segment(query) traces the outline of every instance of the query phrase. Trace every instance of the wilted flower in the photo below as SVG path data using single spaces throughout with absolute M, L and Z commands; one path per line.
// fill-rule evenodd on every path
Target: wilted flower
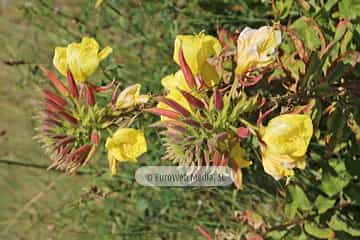
M 240 34 L 238 38 L 237 45 L 237 66 L 235 71 L 237 75 L 242 75 L 251 69 L 257 68 L 264 67 L 268 65 L 274 61 L 276 56 L 276 48 L 280 45 L 281 41 L 281 31 L 268 26 L 264 26 L 258 29 L 253 29 L 246 27 Z
M 313 128 L 312 121 L 309 115 L 297 114 L 284 114 L 274 118 L 269 122 L 268 126 L 263 129 L 262 139 L 266 145 L 262 147 L 262 153 L 263 165 L 266 172 L 271 175 L 277 180 L 285 176 L 289 176 L 293 175 L 293 168 L 297 167 L 303 170 L 306 164 L 305 159 L 305 155 L 311 138 L 313 134 Z
M 204 79 L 207 86 L 212 86 L 218 81 L 219 77 L 214 67 L 209 64 L 207 60 L 211 57 L 218 56 L 222 50 L 220 42 L 214 37 L 203 33 L 200 33 L 196 35 L 179 35 L 176 37 L 173 57 L 176 63 L 180 64 L 179 54 L 180 48 L 183 50 L 184 57 L 192 72 L 196 76 L 200 76 Z
M 135 84 L 126 88 L 121 92 L 117 98 L 115 105 L 117 109 L 123 109 L 135 106 L 135 105 L 140 104 L 146 103 L 148 101 L 150 97 L 147 95 L 140 95 L 141 84 Z
M 86 82 L 87 78 L 94 73 L 98 66 L 100 62 L 106 58 L 112 51 L 112 48 L 106 47 L 99 52 L 99 45 L 96 40 L 92 38 L 84 37 L 80 43 L 72 43 L 65 47 L 56 47 L 54 56 L 53 63 L 57 69 L 62 75 L 67 76 L 69 70 L 72 74 L 75 81 L 79 83 Z
M 110 137 L 108 137 L 105 146 L 108 152 L 108 157 L 110 170 L 113 175 L 117 173 L 117 161 L 131 161 L 136 162 L 138 157 L 147 151 L 147 144 L 144 135 L 142 131 L 130 128 L 120 128 Z

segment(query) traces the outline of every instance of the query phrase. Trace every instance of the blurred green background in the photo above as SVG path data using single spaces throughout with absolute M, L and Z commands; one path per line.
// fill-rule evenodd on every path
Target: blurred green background
M 54 70 L 51 64 L 54 47 L 80 40 L 82 36 L 91 36 L 96 38 L 102 46 L 111 46 L 114 50 L 112 57 L 104 64 L 104 68 L 92 78 L 104 83 L 111 81 L 105 75 L 114 77 L 126 85 L 137 82 L 142 83 L 143 91 L 160 92 L 160 79 L 167 74 L 174 72 L 177 68 L 172 59 L 173 42 L 177 34 L 196 33 L 203 31 L 215 35 L 217 25 L 233 30 L 240 29 L 245 25 L 257 27 L 271 22 L 271 4 L 260 1 L 227 0 L 159 1 L 123 0 L 125 1 L 105 0 L 99 9 L 94 9 L 95 1 L 78 0 L 74 1 L 57 0 L 51 1 L 42 0 L 32 1 L 0 0 L 0 43 L 2 47 L 0 54 L 0 159 L 0 239 L 201 239 L 195 227 L 202 224 L 215 228 L 219 226 L 239 227 L 238 221 L 231 219 L 233 212 L 242 208 L 240 198 L 232 188 L 219 190 L 211 189 L 202 190 L 198 189 L 151 189 L 138 186 L 134 183 L 132 177 L 134 166 L 125 166 L 124 176 L 111 179 L 108 174 L 67 176 L 58 172 L 45 170 L 49 160 L 33 137 L 35 133 L 36 122 L 33 117 L 39 106 L 39 96 L 38 87 L 47 84 L 35 65 L 40 64 Z M 156 132 L 147 133 L 153 138 L 149 153 L 142 159 L 143 163 L 158 163 L 162 153 Z M 90 168 L 107 170 L 107 161 L 105 155 L 100 155 Z M 109 196 L 104 200 L 103 195 Z

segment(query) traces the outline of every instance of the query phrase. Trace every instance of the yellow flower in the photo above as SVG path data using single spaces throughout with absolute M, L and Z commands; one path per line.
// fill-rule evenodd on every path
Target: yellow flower
M 237 67 L 235 71 L 237 75 L 241 75 L 250 69 L 253 68 L 265 67 L 266 66 L 274 61 L 276 56 L 276 48 L 280 45 L 281 41 L 281 30 L 275 30 L 271 27 L 267 26 L 264 26 L 258 29 L 253 29 L 246 27 L 240 34 L 237 41 Z
M 147 144 L 144 135 L 142 131 L 130 128 L 119 128 L 112 137 L 108 137 L 105 146 L 108 152 L 108 157 L 110 170 L 113 176 L 117 171 L 116 165 L 118 161 L 129 161 L 136 162 L 138 157 L 147 151 Z
M 230 154 L 230 158 L 234 163 L 234 175 L 233 180 L 236 187 L 238 189 L 242 190 L 243 188 L 242 171 L 241 169 L 249 166 L 253 163 L 252 162 L 245 159 L 245 150 L 239 145 L 241 144 L 237 144 L 231 149 Z
M 178 89 L 174 88 L 171 88 L 166 96 L 166 98 L 170 99 L 175 101 L 187 110 L 190 111 L 191 111 L 191 107 L 187 100 L 185 98 Z M 157 107 L 163 109 L 175 111 L 172 108 L 165 104 L 161 102 L 160 101 L 157 105 Z M 161 120 L 166 120 L 169 118 L 162 116 L 161 115 Z
M 99 52 L 99 46 L 95 39 L 86 37 L 84 37 L 80 43 L 72 43 L 65 47 L 56 47 L 53 62 L 54 65 L 60 73 L 66 76 L 68 71 L 72 73 L 76 82 L 85 82 L 88 77 L 94 73 L 98 66 L 100 62 L 106 58 L 112 51 L 112 48 L 106 47 Z
M 185 80 L 184 76 L 181 70 L 180 70 L 175 73 L 176 74 L 171 74 L 167 76 L 164 77 L 161 81 L 162 86 L 167 90 L 179 88 L 179 89 L 187 91 L 190 91 L 190 89 L 187 84 Z
M 269 122 L 268 126 L 263 129 L 262 138 L 266 145 L 267 146 L 262 147 L 262 153 L 263 165 L 266 172 L 271 175 L 277 180 L 285 176 L 292 176 L 294 173 L 292 169 L 296 167 L 302 169 L 306 167 L 305 156 L 310 140 L 313 134 L 313 128 L 312 121 L 309 115 L 297 114 L 284 114 L 274 118 Z
M 239 145 L 241 144 L 236 144 L 232 149 L 230 153 L 230 158 L 235 162 L 236 166 L 240 168 L 244 168 L 249 166 L 253 163 L 252 162 L 245 159 L 245 150 Z
M 139 84 L 135 84 L 133 85 L 128 87 L 123 90 L 119 95 L 116 102 L 116 108 L 121 109 L 129 108 L 138 104 L 142 104 L 147 102 L 148 101 L 150 97 L 147 95 L 140 95 L 140 91 L 141 85 Z
M 103 0 L 97 0 L 95 6 L 95 8 L 98 8 L 103 2 Z
M 220 42 L 214 37 L 203 33 L 200 33 L 196 35 L 179 35 L 176 37 L 173 57 L 175 62 L 179 65 L 179 50 L 181 45 L 182 47 L 185 59 L 191 70 L 194 75 L 201 75 L 203 78 L 207 86 L 213 86 L 218 81 L 219 77 L 214 67 L 209 64 L 207 60 L 211 57 L 219 55 L 222 49 Z

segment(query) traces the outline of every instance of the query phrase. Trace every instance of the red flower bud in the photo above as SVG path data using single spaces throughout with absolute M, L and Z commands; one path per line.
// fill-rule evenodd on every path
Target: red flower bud
M 221 160 L 221 156 L 219 152 L 216 150 L 214 154 L 213 161 L 213 166 L 217 166 L 219 165 Z
M 177 112 L 169 110 L 157 108 L 150 108 L 152 109 L 148 109 L 144 110 L 146 111 L 159 116 L 163 116 L 173 119 L 179 119 L 181 116 L 181 114 Z
M 239 138 L 245 139 L 243 138 L 248 138 L 250 135 L 249 129 L 246 127 L 238 127 L 236 133 L 237 131 L 237 135 L 239 136 Z
M 73 124 L 77 124 L 77 122 L 78 122 L 76 118 L 75 118 L 71 115 L 68 113 L 64 111 L 60 111 L 62 112 L 59 112 L 59 116 L 60 115 L 67 121 Z
M 45 99 L 48 99 L 60 106 L 63 107 L 67 105 L 66 101 L 61 97 L 57 95 L 53 92 L 49 90 L 45 89 L 43 89 L 43 92 L 45 96 Z
M 79 96 L 77 87 L 72 74 L 71 71 L 68 71 L 67 74 L 67 79 L 70 93 L 72 97 L 77 98 L 79 97 L 77 96 Z
M 88 85 L 87 87 L 86 85 L 86 96 L 87 102 L 89 106 L 94 106 L 96 102 L 93 88 L 92 87 Z
M 100 142 L 100 136 L 97 131 L 94 130 L 91 135 L 91 142 L 96 145 L 98 145 Z
M 223 102 L 222 95 L 219 89 L 215 89 L 214 96 L 214 105 L 216 109 L 220 111 L 221 110 L 223 109 Z
M 200 123 L 194 120 L 190 119 L 186 119 L 182 121 L 189 125 L 194 127 L 198 127 L 197 128 L 201 126 Z
M 221 158 L 220 166 L 227 166 L 228 164 L 229 159 L 228 154 L 227 155 L 226 153 L 222 155 L 222 160 Z
M 166 98 L 161 98 L 158 100 L 164 103 L 173 109 L 180 113 L 185 117 L 189 117 L 190 116 L 190 112 L 179 104 L 173 100 Z
M 194 88 L 196 86 L 195 84 L 195 80 L 191 70 L 187 63 L 183 54 L 182 46 L 180 46 L 179 53 L 179 60 L 180 68 L 184 75 L 184 77 L 187 83 L 190 88 Z
M 51 82 L 56 89 L 63 95 L 65 96 L 68 95 L 69 91 L 68 90 L 62 82 L 50 71 L 42 67 L 40 68 L 47 77 Z
M 188 102 L 191 105 L 196 108 L 203 109 L 204 107 L 204 103 L 199 99 L 195 97 L 191 94 L 185 91 L 181 90 L 180 90 L 182 94 Z

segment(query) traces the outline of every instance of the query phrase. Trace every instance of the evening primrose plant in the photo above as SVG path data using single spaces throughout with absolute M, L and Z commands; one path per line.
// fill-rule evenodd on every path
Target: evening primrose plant
M 333 6 L 344 10 L 343 5 L 330 2 L 320 7 L 313 7 L 318 3 L 302 1 L 273 1 L 274 21 L 270 24 L 250 24 L 231 31 L 218 27 L 216 37 L 203 31 L 195 34 L 181 34 L 174 36 L 172 51 L 168 57 L 173 67 L 153 65 L 162 70 L 153 75 L 151 84 L 163 86 L 161 90 L 153 93 L 141 92 L 147 87 L 133 81 L 129 87 L 118 81 L 105 86 L 97 86 L 92 80 L 92 75 L 109 62 L 104 60 L 117 48 L 101 47 L 94 38 L 85 37 L 79 42 L 56 48 L 53 62 L 60 75 L 64 76 L 64 81 L 48 70 L 42 68 L 53 87 L 44 89 L 44 107 L 39 115 L 40 126 L 38 136 L 52 160 L 50 167 L 60 169 L 75 174 L 77 169 L 90 163 L 96 164 L 91 160 L 99 149 L 105 150 L 111 175 L 119 177 L 107 179 L 115 194 L 121 187 L 131 189 L 131 200 L 140 198 L 138 205 L 144 208 L 140 222 L 150 215 L 157 219 L 164 217 L 176 201 L 179 195 L 189 203 L 196 205 L 196 214 L 207 213 L 209 218 L 194 216 L 192 211 L 186 218 L 195 218 L 197 231 L 207 239 L 276 239 L 335 239 L 337 235 L 346 234 L 344 240 L 360 237 L 359 229 L 348 224 L 360 217 L 356 212 L 359 205 L 357 161 L 359 154 L 359 104 L 358 64 L 360 57 L 356 38 L 359 27 L 343 13 L 337 18 L 329 12 Z M 169 203 L 166 208 L 150 212 L 151 201 L 146 202 L 138 193 L 140 187 L 132 181 L 122 184 L 112 180 L 123 178 L 119 170 L 119 163 L 129 162 L 141 165 L 153 164 L 140 157 L 155 152 L 157 157 L 161 151 L 156 144 L 162 144 L 164 152 L 160 163 L 166 165 L 197 167 L 206 166 L 223 166 L 232 168 L 234 186 L 226 189 L 204 189 L 192 192 L 191 199 L 186 198 L 187 191 L 182 189 L 175 199 L 162 195 L 162 189 L 157 196 Z M 96 1 L 99 8 L 117 12 L 113 1 Z M 220 211 L 227 208 L 227 221 L 219 220 L 213 209 Z M 324 11 L 333 17 L 329 20 L 323 17 Z M 287 9 L 294 7 L 298 15 Z M 285 25 L 285 19 L 290 16 L 291 21 Z M 209 234 L 200 224 L 211 230 Z M 97 101 L 98 95 L 105 101 Z M 133 223 L 137 231 L 139 223 Z

